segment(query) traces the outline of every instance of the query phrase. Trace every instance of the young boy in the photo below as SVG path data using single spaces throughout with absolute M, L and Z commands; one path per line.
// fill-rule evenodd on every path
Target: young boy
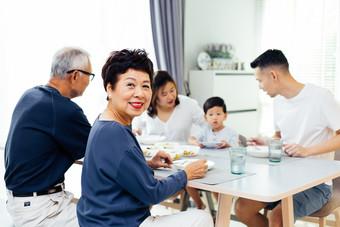
M 223 125 L 223 121 L 227 119 L 227 109 L 223 99 L 219 97 L 211 97 L 204 103 L 203 107 L 205 115 L 204 114 L 205 120 L 210 124 L 197 133 L 196 135 L 189 138 L 189 144 L 204 147 L 202 144 L 198 143 L 202 141 L 207 142 L 221 142 L 223 143 L 215 148 L 216 149 L 235 146 L 239 146 L 239 134 L 233 130 Z M 197 189 L 187 187 L 186 189 L 195 202 L 198 209 L 205 209 L 205 205 L 201 199 Z M 218 200 L 218 193 L 213 193 L 216 200 Z
M 196 135 L 189 138 L 189 144 L 204 147 L 200 142 L 221 142 L 223 143 L 215 148 L 216 149 L 235 146 L 239 146 L 239 135 L 233 130 L 223 125 L 223 121 L 227 119 L 227 109 L 223 99 L 219 97 L 211 97 L 204 103 L 203 107 L 205 115 L 204 114 L 205 120 L 210 124 L 204 128 L 198 133 Z

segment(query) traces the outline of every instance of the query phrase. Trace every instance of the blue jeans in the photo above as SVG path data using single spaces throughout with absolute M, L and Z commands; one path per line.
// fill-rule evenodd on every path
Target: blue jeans
M 322 208 L 328 201 L 331 196 L 332 192 L 332 186 L 323 183 L 314 187 L 293 195 L 294 218 L 294 221 L 309 215 L 318 210 Z M 274 209 L 278 204 L 281 204 L 281 201 L 278 201 L 274 202 L 265 203 L 269 206 L 265 207 L 270 210 Z

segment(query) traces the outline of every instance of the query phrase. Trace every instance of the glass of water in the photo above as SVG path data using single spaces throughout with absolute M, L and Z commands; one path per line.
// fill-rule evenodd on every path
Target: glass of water
M 283 148 L 283 144 L 282 139 L 276 138 L 268 138 L 268 142 L 269 156 L 269 161 L 272 162 L 280 162 L 281 160 L 282 152 Z
M 229 147 L 230 159 L 230 165 L 231 173 L 234 174 L 242 174 L 244 173 L 246 157 L 246 148 L 244 147 L 231 147 L 230 149 Z

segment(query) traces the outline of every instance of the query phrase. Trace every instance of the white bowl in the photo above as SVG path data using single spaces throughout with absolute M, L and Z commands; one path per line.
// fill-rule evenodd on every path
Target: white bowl
M 260 157 L 264 158 L 269 156 L 268 146 L 267 148 L 267 146 L 248 146 L 247 149 L 247 153 L 252 156 L 256 157 Z
M 153 135 L 146 135 L 144 136 L 138 136 L 136 137 L 139 142 L 143 144 L 154 144 L 162 141 L 166 139 L 166 137 L 165 136 Z

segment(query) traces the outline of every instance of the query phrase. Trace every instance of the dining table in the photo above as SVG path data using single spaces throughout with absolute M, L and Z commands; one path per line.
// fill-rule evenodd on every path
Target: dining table
M 182 157 L 182 159 L 200 159 L 204 158 L 215 164 L 203 178 L 189 181 L 186 186 L 207 191 L 219 193 L 216 221 L 214 226 L 221 227 L 226 227 L 230 225 L 230 221 L 233 197 L 240 197 L 263 202 L 272 202 L 281 200 L 282 204 L 283 227 L 294 227 L 293 195 L 295 194 L 325 182 L 331 182 L 331 180 L 340 176 L 340 161 L 320 159 L 310 157 L 304 158 L 300 158 L 290 157 L 284 154 L 282 156 L 281 162 L 275 163 L 269 161 L 268 157 L 255 157 L 248 154 L 246 158 L 245 173 L 240 175 L 231 174 L 230 168 L 229 149 L 225 148 L 223 149 L 201 148 L 197 156 L 191 157 Z M 155 169 L 155 176 L 158 180 L 166 177 L 179 169 L 175 167 L 171 169 Z

